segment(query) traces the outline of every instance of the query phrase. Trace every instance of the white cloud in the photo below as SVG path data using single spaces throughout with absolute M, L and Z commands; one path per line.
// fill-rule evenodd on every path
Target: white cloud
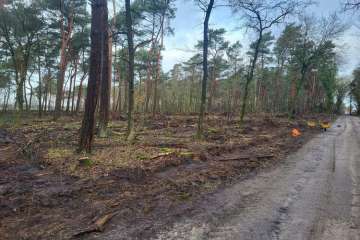
M 195 54 L 194 46 L 202 37 L 202 26 L 204 14 L 192 1 L 178 1 L 176 5 L 177 7 L 176 18 L 170 23 L 174 29 L 175 35 L 165 37 L 165 50 L 163 53 L 163 67 L 165 71 L 169 71 L 173 65 L 187 60 Z M 250 43 L 256 38 L 251 30 L 247 31 L 243 28 L 240 20 L 236 16 L 232 15 L 231 10 L 227 8 L 216 8 L 213 12 L 210 21 L 210 28 L 219 28 L 224 27 L 227 31 L 225 38 L 232 43 L 238 41 L 243 45 L 243 52 L 245 55 Z M 340 67 L 340 75 L 346 75 L 351 74 L 352 70 L 360 63 L 359 59 L 360 53 L 360 45 L 358 44 L 360 37 L 360 29 L 351 28 L 336 42 L 338 46 L 338 50 L 345 61 Z M 334 1 L 324 0 L 319 0 L 319 5 L 315 6 L 308 10 L 310 14 L 312 12 L 325 15 L 340 9 L 341 4 L 341 0 Z M 281 31 L 284 26 L 280 26 L 273 30 L 273 34 L 277 36 Z M 347 19 L 352 21 L 351 16 Z
M 338 47 L 338 53 L 342 59 L 343 61 L 341 62 L 340 69 L 340 75 L 351 75 L 352 72 L 354 68 L 355 68 L 359 65 L 360 61 L 360 45 L 358 44 L 360 37 L 360 32 L 358 28 L 353 27 L 344 33 L 344 34 L 340 39 L 336 41 L 336 43 Z

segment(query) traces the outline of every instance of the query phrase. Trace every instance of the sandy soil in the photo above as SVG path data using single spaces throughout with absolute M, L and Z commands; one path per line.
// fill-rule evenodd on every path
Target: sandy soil
M 214 195 L 207 200 L 197 214 L 190 217 L 184 217 L 171 227 L 157 235 L 154 239 L 202 239 L 279 240 L 291 239 L 296 240 L 314 239 L 325 240 L 360 240 L 360 119 L 353 117 L 341 117 L 328 132 L 319 135 L 310 141 L 295 154 L 290 156 L 284 164 L 277 168 L 270 171 L 260 173 L 255 177 L 241 182 Z

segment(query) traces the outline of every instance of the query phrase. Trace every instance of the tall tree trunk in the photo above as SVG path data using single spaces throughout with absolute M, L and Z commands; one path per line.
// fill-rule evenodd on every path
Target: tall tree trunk
M 24 80 L 23 87 L 23 96 L 25 104 L 25 109 L 27 112 L 29 107 L 28 104 L 27 96 L 26 89 L 26 83 Z
M 78 114 L 80 109 L 80 107 L 82 96 L 83 86 L 83 82 L 87 76 L 86 67 L 85 53 L 85 49 L 83 49 L 82 54 L 82 68 L 83 74 L 80 80 L 79 88 L 78 92 L 76 105 L 75 114 Z
M 48 82 L 47 82 L 48 80 L 46 76 L 44 79 L 43 79 L 45 83 L 44 90 L 44 94 L 45 94 L 43 98 L 43 111 L 46 112 L 47 110 L 48 104 L 47 106 L 48 102 L 48 90 L 49 92 L 48 86 Z
M 7 96 L 8 94 L 7 89 L 5 89 L 3 98 L 2 107 L 2 111 L 5 112 L 6 110 L 6 102 Z
M 78 69 L 79 58 L 76 59 L 75 67 L 74 80 L 72 93 L 71 108 L 71 112 L 74 113 L 75 107 L 75 97 L 76 85 L 76 81 L 77 77 Z
M 76 84 L 76 77 L 74 77 L 74 81 L 73 86 L 71 100 L 71 108 L 70 112 L 73 114 L 75 111 L 75 100 Z
M 113 88 L 112 105 L 112 111 L 115 112 L 116 112 L 116 91 L 115 84 L 117 76 L 116 73 L 116 52 L 117 50 L 116 41 L 114 42 L 112 31 L 113 28 L 116 27 L 116 5 L 115 0 L 112 0 L 113 13 L 113 17 L 111 23 L 111 27 L 109 30 L 109 66 L 110 70 L 109 77 L 110 81 L 113 81 L 112 88 Z M 115 50 L 114 59 L 112 53 L 113 51 L 113 47 Z M 112 75 L 113 65 L 114 63 L 114 69 L 115 73 L 113 74 Z
M 214 66 L 209 69 L 211 69 L 210 74 L 209 90 L 208 103 L 207 109 L 210 113 L 212 110 L 212 106 L 214 95 L 215 90 L 216 72 L 215 66 Z
M 149 60 L 147 64 L 147 76 L 145 84 L 145 107 L 144 112 L 148 113 L 150 99 L 151 95 L 151 87 L 152 77 L 151 69 L 152 67 L 150 63 L 151 60 Z M 149 53 L 150 59 L 152 56 L 152 52 L 150 49 Z
M 79 113 L 80 107 L 82 96 L 83 86 L 83 82 L 85 79 L 87 75 L 87 74 L 84 73 L 84 74 L 80 80 L 79 88 L 77 98 L 76 107 L 76 111 L 75 109 L 76 114 Z
M 73 71 L 70 78 L 70 84 L 68 92 L 67 101 L 66 112 L 69 112 L 70 110 L 70 104 L 71 106 L 71 111 L 73 111 L 74 99 L 76 83 L 77 72 L 78 68 L 78 59 L 77 57 L 74 61 L 74 66 Z
M 75 71 L 76 66 L 74 66 L 74 73 L 71 74 L 70 79 L 70 84 L 67 95 L 66 111 L 67 112 L 71 111 L 70 110 L 70 103 L 72 92 L 73 85 L 75 72 L 76 70 Z
M 295 90 L 292 99 L 291 97 L 290 110 L 289 116 L 292 118 L 294 118 L 297 113 L 297 110 L 296 105 L 297 107 L 299 93 L 302 86 L 305 81 L 307 69 L 307 66 L 303 65 L 301 69 L 301 75 L 300 80 L 296 83 L 295 84 Z
M 33 91 L 33 89 L 34 88 L 30 87 L 30 96 L 29 101 L 28 110 L 31 111 L 32 107 Z
M 33 87 L 31 81 L 32 76 L 34 72 L 35 71 L 32 71 L 28 79 L 28 81 L 30 88 L 30 97 L 29 99 L 28 110 L 30 110 L 31 112 L 32 106 L 33 92 L 34 94 Z M 25 93 L 26 95 L 26 92 Z
M 109 97 L 109 112 L 111 108 L 113 108 L 114 103 L 113 102 L 111 106 L 112 85 L 113 69 L 113 50 L 112 52 L 113 44 L 112 33 L 110 29 L 108 29 L 108 64 L 107 62 L 108 66 L 108 73 Z
M 112 99 L 113 103 L 112 107 L 112 111 L 115 112 L 117 112 L 118 104 L 116 93 L 116 82 L 118 81 L 120 85 L 120 83 L 118 73 L 118 68 L 116 60 L 117 58 L 117 45 L 115 41 L 114 46 L 114 57 L 113 62 L 114 66 L 113 69 L 114 73 L 111 75 L 113 75 L 112 80 L 113 81 L 112 86 L 112 92 L 113 90 Z
M 111 33 L 108 27 L 108 24 L 106 24 L 104 29 L 107 33 L 105 40 L 104 38 L 105 43 L 103 46 L 102 66 L 101 67 L 102 71 L 101 78 L 101 91 L 100 98 L 99 121 L 99 137 L 107 137 L 108 133 L 107 134 L 107 129 L 109 120 L 110 100 L 111 85 L 112 57 L 112 42 L 110 37 Z M 106 19 L 108 19 L 108 11 L 106 6 L 105 12 L 106 10 Z
M 275 76 L 275 87 L 273 99 L 273 112 L 280 112 L 281 110 L 282 98 L 281 93 L 282 87 L 281 83 L 283 71 L 284 65 L 284 60 L 281 60 L 278 64 Z
M 352 97 L 353 99 L 352 94 L 350 94 L 349 97 L 350 97 L 349 104 L 349 115 L 352 115 Z
M 193 97 L 194 93 L 193 93 L 195 78 L 195 66 L 194 68 L 193 66 L 190 80 L 189 93 L 189 109 L 191 113 L 193 110 Z
M 61 109 L 63 109 L 61 110 L 65 109 L 66 105 L 65 107 L 65 102 L 67 98 L 66 97 L 66 90 L 69 82 L 71 81 L 73 73 L 73 68 L 71 68 L 70 71 L 68 78 L 65 82 L 62 92 L 63 92 L 62 101 Z
M 41 60 L 39 55 L 38 58 L 38 115 L 41 119 L 42 115 L 42 90 L 43 92 L 42 86 L 42 82 L 41 65 Z
M 51 81 L 51 77 L 49 80 L 49 86 L 50 84 L 49 91 L 49 96 L 48 109 L 49 113 L 51 111 L 51 107 L 52 97 L 52 92 Z
M 128 55 L 129 59 L 128 64 L 128 112 L 127 135 L 127 140 L 132 142 L 135 138 L 135 133 L 133 116 L 134 108 L 134 58 L 135 52 L 133 36 L 133 27 L 131 9 L 130 0 L 125 0 L 125 5 L 126 25 L 127 33 L 128 51 Z
M 22 84 L 23 88 L 23 96 L 25 104 L 25 108 L 28 112 L 29 109 L 29 106 L 27 97 L 26 86 L 27 74 L 27 70 L 25 70 L 26 68 L 22 65 L 20 73 L 20 81 L 24 83 Z
M 48 102 L 49 97 L 51 89 L 51 71 L 48 63 L 48 59 L 45 55 L 45 60 L 47 71 L 43 78 L 44 90 L 45 95 L 44 98 L 43 109 L 42 111 L 46 112 L 50 109 L 47 108 L 49 107 Z
M 147 76 L 145 84 L 145 112 L 147 113 L 149 110 L 149 104 L 151 96 L 152 84 L 153 77 L 154 73 L 153 68 L 153 62 L 152 64 L 154 54 L 156 41 L 155 36 L 155 22 L 156 16 L 153 12 L 152 18 L 152 22 L 151 41 L 151 46 L 148 52 L 148 57 L 147 66 L 146 71 L 147 69 Z
M 15 75 L 16 89 L 15 106 L 14 108 L 19 110 L 22 111 L 23 109 L 23 84 L 20 80 L 19 77 L 19 73 L 17 69 L 15 69 Z
M 62 109 L 61 104 L 63 95 L 63 91 L 65 76 L 66 69 L 67 65 L 66 54 L 66 47 L 65 42 L 63 39 L 60 53 L 60 61 L 59 70 L 60 68 L 59 74 L 59 78 L 57 82 L 57 90 L 56 94 L 54 118 L 57 119 L 60 117 Z
M 157 69 L 154 83 L 154 87 L 153 104 L 153 117 L 155 117 L 156 113 L 158 110 L 159 99 L 158 94 L 158 86 L 161 75 L 161 51 L 163 47 L 163 41 L 164 35 L 163 22 L 162 20 L 161 32 L 161 36 L 160 45 L 157 54 Z M 163 17 L 165 17 L 164 15 Z
M 0 10 L 3 10 L 4 8 L 4 6 L 7 2 L 7 0 L 0 0 Z M 5 93 L 4 101 L 3 112 L 6 112 L 6 107 L 8 106 L 5 106 L 5 101 L 7 93 Z M 16 109 L 16 105 L 15 103 L 15 107 Z M 0 58 L 2 57 L 1 55 Z M 17 99 L 17 96 L 16 97 Z
M 255 69 L 258 57 L 260 45 L 262 40 L 263 34 L 262 36 L 262 31 L 260 31 L 258 40 L 256 43 L 255 49 L 254 56 L 252 60 L 249 72 L 247 76 L 245 85 L 244 94 L 242 101 L 242 104 L 240 116 L 240 124 L 244 123 L 243 122 L 246 110 L 248 95 L 249 89 L 249 85 L 250 83 L 253 79 Z
M 123 107 L 124 111 L 127 111 L 128 107 L 129 93 L 128 94 L 129 90 L 129 75 L 130 74 L 126 73 L 126 78 L 124 80 L 124 100 Z
M 120 114 L 122 110 L 122 95 L 121 90 L 122 92 L 121 84 L 123 83 L 121 83 L 120 66 L 116 66 L 116 72 L 115 70 L 116 78 L 118 81 L 118 94 L 116 102 L 115 111 L 119 113 Z M 115 84 L 114 86 L 114 92 L 115 90 Z
M 108 35 L 107 26 L 107 0 L 94 0 L 91 4 L 92 13 L 91 26 L 91 42 L 90 65 L 90 70 L 88 84 L 87 95 L 85 105 L 85 110 L 82 122 L 81 133 L 80 131 L 79 151 L 84 151 L 91 152 L 95 126 L 95 113 L 98 100 L 98 91 L 102 77 L 104 66 L 108 67 L 104 63 L 105 59 L 104 52 L 107 44 L 106 40 Z M 106 80 L 107 82 L 107 75 Z
M 65 16 L 61 15 L 60 26 L 62 40 L 61 41 L 60 55 L 59 72 L 59 78 L 57 82 L 57 88 L 55 104 L 54 119 L 56 120 L 60 117 L 62 109 L 61 102 L 62 104 L 63 92 L 64 82 L 65 78 L 65 74 L 68 62 L 67 56 L 67 50 L 69 42 L 71 37 L 73 26 L 73 16 L 71 12 L 69 19 L 67 27 L 67 31 L 65 31 L 64 26 L 64 17 Z M 61 12 L 63 11 L 64 5 L 63 0 L 60 1 L 61 8 Z
M 209 22 L 214 3 L 214 0 L 210 0 L 210 1 L 207 7 L 204 23 L 203 42 L 203 71 L 202 88 L 201 97 L 200 110 L 198 122 L 197 134 L 197 138 L 199 139 L 203 137 L 203 124 L 205 112 L 206 96 L 207 89 L 208 71 L 208 52 L 209 38 L 208 34 L 209 28 Z
M 11 88 L 10 83 L 7 90 L 7 94 L 6 97 L 7 95 L 6 100 L 4 106 L 4 112 L 6 112 L 8 107 L 8 104 L 11 93 Z

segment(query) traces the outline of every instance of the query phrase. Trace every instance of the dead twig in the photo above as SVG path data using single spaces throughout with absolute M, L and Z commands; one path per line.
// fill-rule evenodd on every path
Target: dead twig
M 248 156 L 237 156 L 239 157 L 227 158 L 218 159 L 218 161 L 235 161 L 244 160 L 248 160 L 252 157 Z
M 165 156 L 171 155 L 175 153 L 173 152 L 168 152 L 166 153 L 162 153 L 153 157 L 149 158 L 152 160 Z
M 78 237 L 94 232 L 103 232 L 105 228 L 105 226 L 112 218 L 118 214 L 118 212 L 113 212 L 104 215 L 100 217 L 90 226 L 73 235 L 73 237 Z

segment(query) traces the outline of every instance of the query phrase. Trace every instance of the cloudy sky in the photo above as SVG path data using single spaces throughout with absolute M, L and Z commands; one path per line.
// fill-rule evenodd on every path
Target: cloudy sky
M 202 36 L 202 30 L 203 14 L 198 7 L 194 4 L 194 0 L 179 0 L 176 4 L 177 9 L 176 18 L 172 20 L 171 25 L 174 29 L 175 34 L 171 36 L 167 36 L 165 40 L 165 46 L 163 66 L 165 71 L 170 70 L 174 64 L 179 63 L 186 60 L 195 53 L 193 47 Z M 250 30 L 241 28 L 242 24 L 240 19 L 232 14 L 230 10 L 223 7 L 219 7 L 214 10 L 210 22 L 210 28 L 225 28 L 227 31 L 226 38 L 231 42 L 240 41 L 244 47 L 246 53 L 246 48 L 255 37 Z M 340 71 L 341 76 L 350 74 L 354 67 L 360 63 L 360 44 L 358 44 L 360 37 L 360 30 L 352 27 L 345 32 L 341 38 L 336 41 L 340 50 L 343 61 Z M 325 16 L 336 11 L 341 13 L 341 9 L 343 0 L 318 0 L 318 3 L 307 10 L 309 14 L 317 16 Z M 357 17 L 348 12 L 346 15 L 340 14 L 344 21 L 350 24 Z M 279 32 L 280 26 L 273 31 Z

